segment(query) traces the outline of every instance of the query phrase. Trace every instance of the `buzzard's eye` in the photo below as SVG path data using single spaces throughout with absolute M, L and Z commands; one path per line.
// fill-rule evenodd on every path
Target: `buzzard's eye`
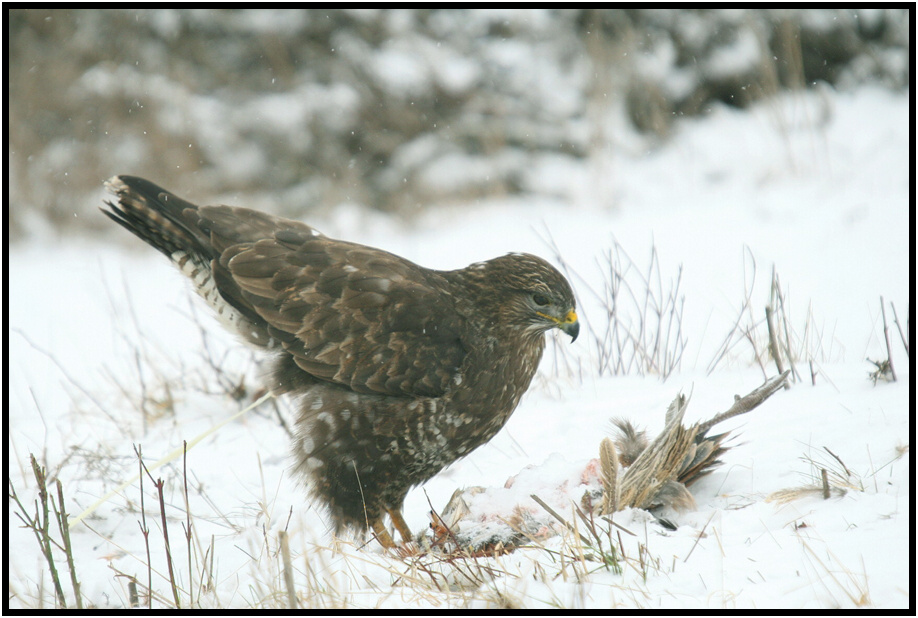
M 549 304 L 549 299 L 544 295 L 540 293 L 534 293 L 532 297 L 534 303 L 539 306 L 544 306 Z

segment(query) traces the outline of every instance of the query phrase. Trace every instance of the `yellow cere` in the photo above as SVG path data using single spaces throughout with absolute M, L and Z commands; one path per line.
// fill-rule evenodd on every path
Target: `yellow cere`
M 552 321 L 558 324 L 571 324 L 578 321 L 577 314 L 573 311 L 569 311 L 565 317 L 563 321 L 558 319 L 553 316 L 540 312 L 535 312 L 540 316 Z

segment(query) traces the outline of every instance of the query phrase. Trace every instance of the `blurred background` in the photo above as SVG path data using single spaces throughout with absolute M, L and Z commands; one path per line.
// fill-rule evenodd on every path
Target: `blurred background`
M 910 87 L 910 13 L 907 9 L 667 10 L 356 10 L 135 10 L 14 10 L 8 11 L 8 227 L 12 241 L 40 234 L 114 227 L 96 213 L 103 180 L 119 172 L 144 176 L 194 200 L 245 205 L 301 218 L 348 202 L 409 218 L 420 209 L 510 196 L 573 200 L 583 193 L 563 171 L 566 166 L 589 166 L 595 188 L 608 184 L 610 154 L 640 157 L 673 134 L 681 118 L 704 114 L 717 105 L 742 107 L 786 89 L 823 88 L 851 89 L 868 81 L 897 91 Z M 592 194 L 602 207 L 616 208 L 614 192 Z

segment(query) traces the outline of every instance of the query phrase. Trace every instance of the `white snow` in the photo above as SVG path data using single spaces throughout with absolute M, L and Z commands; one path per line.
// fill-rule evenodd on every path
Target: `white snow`
M 911 590 L 910 364 L 893 325 L 890 333 L 898 382 L 872 384 L 866 359 L 885 359 L 879 296 L 894 304 L 903 324 L 911 312 L 910 110 L 908 97 L 866 87 L 846 95 L 824 90 L 784 95 L 744 111 L 715 107 L 706 118 L 678 122 L 671 142 L 640 156 L 612 150 L 603 189 L 578 186 L 578 201 L 503 199 L 425 211 L 410 225 L 350 210 L 310 223 L 339 237 L 380 247 L 429 267 L 449 269 L 519 250 L 554 259 L 553 243 L 572 272 L 583 329 L 573 346 L 563 334 L 551 341 L 539 375 L 508 424 L 492 441 L 409 494 L 403 514 L 413 531 L 425 529 L 431 505 L 440 510 L 458 487 L 485 486 L 472 505 L 474 518 L 491 526 L 520 508 L 551 522 L 529 496 L 536 493 L 568 519 L 584 491 L 583 476 L 616 415 L 657 433 L 666 408 L 679 391 L 691 394 L 686 421 L 707 420 L 764 380 L 748 342 L 740 340 L 709 375 L 706 369 L 738 316 L 748 288 L 755 320 L 763 318 L 773 266 L 786 294 L 788 317 L 798 337 L 810 321 L 807 347 L 819 370 L 814 387 L 805 361 L 797 365 L 804 379 L 750 413 L 716 428 L 735 433 L 723 466 L 692 488 L 698 510 L 667 515 L 679 528 L 670 533 L 638 509 L 616 513 L 615 522 L 633 533 L 612 538 L 625 555 L 621 575 L 594 562 L 560 561 L 565 534 L 502 557 L 454 563 L 386 555 L 376 544 L 334 543 L 325 518 L 290 474 L 290 439 L 277 420 L 275 404 L 289 421 L 294 405 L 283 399 L 263 405 L 204 439 L 186 454 L 195 567 L 188 574 L 182 458 L 152 472 L 162 478 L 176 575 L 186 603 L 189 576 L 195 581 L 195 602 L 204 607 L 284 607 L 285 600 L 277 532 L 287 530 L 301 603 L 362 608 L 520 607 L 712 609 L 823 609 L 864 607 L 889 611 L 908 607 Z M 141 445 L 148 465 L 242 409 L 259 389 L 259 359 L 221 329 L 181 275 L 160 255 L 114 229 L 108 238 L 35 241 L 9 248 L 8 476 L 29 509 L 37 497 L 29 452 L 61 480 L 72 516 L 138 472 L 132 445 Z M 603 326 L 604 259 L 615 240 L 645 274 L 655 246 L 664 291 L 682 268 L 684 355 L 679 369 L 664 382 L 654 375 L 598 376 L 596 335 Z M 136 483 L 106 502 L 71 532 L 84 597 L 101 609 L 129 606 L 125 573 L 146 584 L 147 558 L 140 529 L 140 487 Z M 55 606 L 48 568 L 31 531 L 23 528 L 8 499 L 8 599 L 11 607 Z M 157 608 L 171 602 L 157 495 L 146 478 L 143 485 Z M 851 471 L 844 496 L 807 495 L 784 503 L 769 496 L 816 482 L 819 466 L 838 472 L 840 465 L 827 448 Z M 584 182 L 589 164 L 545 158 L 544 173 Z M 72 603 L 66 564 L 56 553 L 58 571 Z M 244 375 L 247 393 L 239 402 L 228 395 Z M 480 172 L 457 168 L 457 177 Z

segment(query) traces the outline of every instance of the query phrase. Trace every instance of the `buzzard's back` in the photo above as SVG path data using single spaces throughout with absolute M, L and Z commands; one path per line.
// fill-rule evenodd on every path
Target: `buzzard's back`
M 461 340 L 465 322 L 444 290 L 447 285 L 441 275 L 385 251 L 326 237 L 308 225 L 250 209 L 225 206 L 195 206 L 148 181 L 130 176 L 117 176 L 106 184 L 119 200 L 105 214 L 166 255 L 193 281 L 196 289 L 228 327 L 252 344 L 281 352 L 277 385 L 281 391 L 317 380 L 330 382 L 356 392 L 401 396 L 439 396 L 445 392 L 467 353 Z

